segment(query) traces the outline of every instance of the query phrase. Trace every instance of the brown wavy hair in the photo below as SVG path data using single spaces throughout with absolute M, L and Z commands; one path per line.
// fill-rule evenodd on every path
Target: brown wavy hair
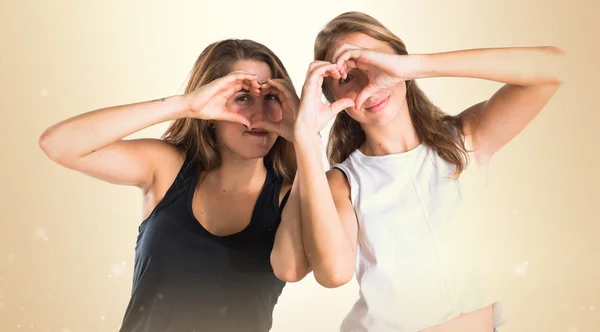
M 211 44 L 202 51 L 195 63 L 185 90 L 185 94 L 192 92 L 196 89 L 230 73 L 233 65 L 238 61 L 247 60 L 252 60 L 266 63 L 270 68 L 273 78 L 286 80 L 293 86 L 290 76 L 281 61 L 269 48 L 255 41 L 243 39 L 225 39 Z M 191 157 L 193 161 L 198 161 L 201 166 L 201 173 L 205 174 L 221 166 L 222 161 L 217 145 L 216 137 L 209 127 L 209 121 L 192 118 L 186 118 L 174 121 L 162 136 L 163 140 L 185 150 Z M 265 162 L 272 166 L 277 176 L 288 182 L 292 182 L 296 172 L 297 167 L 294 149 L 290 142 L 279 136 L 265 158 Z
M 443 112 L 430 101 L 414 80 L 406 81 L 406 99 L 409 111 L 410 117 L 419 139 L 438 153 L 440 157 L 456 167 L 453 176 L 458 177 L 465 168 L 469 158 L 465 147 L 461 121 L 460 117 L 449 115 Z M 361 33 L 386 43 L 399 55 L 407 55 L 408 51 L 403 41 L 377 20 L 366 14 L 359 12 L 346 12 L 332 19 L 319 33 L 316 38 L 314 48 L 314 59 L 323 61 L 328 50 L 338 38 L 353 33 Z M 347 112 L 343 111 L 336 116 L 330 133 L 327 145 L 327 157 L 330 165 L 341 163 L 353 152 L 364 144 L 366 137 L 359 123 L 349 116 Z M 328 101 L 333 102 L 334 98 L 331 92 L 327 89 L 326 84 L 322 85 L 323 92 Z

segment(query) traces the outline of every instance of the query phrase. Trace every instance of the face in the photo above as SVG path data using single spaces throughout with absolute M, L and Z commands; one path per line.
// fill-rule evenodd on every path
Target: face
M 274 133 L 261 130 L 251 130 L 240 124 L 224 121 L 217 121 L 215 124 L 215 129 L 219 146 L 227 149 L 245 158 L 260 158 L 265 156 L 270 150 L 274 144 L 278 136 Z M 281 114 L 281 104 L 275 95 L 262 93 L 261 95 L 254 95 L 246 91 L 238 91 L 225 103 L 229 110 L 242 114 L 252 122 L 267 119 L 272 119 L 277 113 Z M 258 77 L 258 83 L 264 83 L 273 75 L 267 63 L 250 60 L 243 60 L 236 63 L 232 66 L 231 71 L 240 70 L 254 74 Z
M 386 125 L 393 121 L 398 115 L 405 103 L 406 97 L 406 84 L 402 82 L 391 88 L 380 90 L 369 98 L 359 111 L 353 107 L 346 109 L 347 113 L 354 119 L 360 123 L 374 125 Z M 364 71 L 354 68 L 348 71 L 348 78 L 336 80 L 328 77 L 325 81 L 326 86 L 332 94 L 335 100 L 343 98 L 349 98 L 355 100 L 360 91 L 368 85 L 368 78 Z M 386 43 L 361 33 L 353 33 L 338 38 L 327 51 L 325 61 L 331 62 L 336 52 L 342 45 L 347 44 L 353 45 L 359 48 L 371 50 L 381 53 L 396 54 L 392 48 Z

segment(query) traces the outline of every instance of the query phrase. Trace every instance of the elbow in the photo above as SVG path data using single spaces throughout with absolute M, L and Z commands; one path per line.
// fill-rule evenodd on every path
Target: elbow
M 287 283 L 295 283 L 300 281 L 307 275 L 307 271 L 303 271 L 303 270 L 295 268 L 280 268 L 278 269 L 274 269 L 274 273 L 275 275 L 278 279 Z
M 345 285 L 351 281 L 354 276 L 354 269 L 350 266 L 337 266 L 327 270 L 319 271 L 314 271 L 315 279 L 321 286 L 327 288 L 337 288 Z
M 38 138 L 38 145 L 47 158 L 56 163 L 63 166 L 70 163 L 70 159 L 64 153 L 60 153 L 60 147 L 57 143 L 53 133 L 49 128 L 44 131 Z
M 555 55 L 559 55 L 560 56 L 565 55 L 565 54 L 564 50 L 556 46 L 547 46 L 546 49 L 549 52 Z
M 303 264 L 300 262 L 296 262 L 295 260 L 285 259 L 287 257 L 278 257 L 277 253 L 273 252 L 271 256 L 271 264 L 275 277 L 284 282 L 293 283 L 301 281 L 308 273 L 309 271 L 308 263 Z
M 542 49 L 548 54 L 556 60 L 552 65 L 552 73 L 549 83 L 554 86 L 557 87 L 561 86 L 565 81 L 566 77 L 570 71 L 570 66 L 567 65 L 567 60 L 565 52 L 561 48 L 554 46 L 547 46 Z
M 550 54 L 560 56 L 564 55 L 565 53 L 562 49 L 556 46 L 545 46 L 541 48 L 543 49 L 542 50 Z
M 52 140 L 52 136 L 49 131 L 48 129 L 42 133 L 38 139 L 38 144 L 39 148 L 43 151 L 46 156 L 52 160 L 55 160 L 56 158 L 55 154 L 53 153 Z

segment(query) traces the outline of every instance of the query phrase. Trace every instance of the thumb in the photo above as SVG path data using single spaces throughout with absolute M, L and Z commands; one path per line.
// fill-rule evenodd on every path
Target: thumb
M 360 110 L 367 99 L 373 95 L 377 90 L 377 89 L 373 87 L 367 86 L 360 92 L 356 98 L 356 102 L 355 109 Z
M 247 128 L 252 129 L 260 129 L 275 133 L 279 135 L 280 133 L 280 128 L 279 124 L 266 120 L 259 120 L 254 122 Z
M 223 112 L 219 120 L 227 121 L 232 122 L 239 123 L 247 127 L 251 126 L 249 119 L 242 115 L 238 113 L 230 112 Z
M 338 114 L 338 113 L 347 108 L 354 106 L 354 102 L 352 99 L 348 98 L 345 98 L 338 100 L 331 105 L 331 109 L 334 116 Z

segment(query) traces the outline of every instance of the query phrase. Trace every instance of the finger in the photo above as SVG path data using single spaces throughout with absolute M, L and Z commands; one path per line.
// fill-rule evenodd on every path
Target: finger
M 356 46 L 348 44 L 343 44 L 337 48 L 334 53 L 332 59 L 332 63 L 336 63 L 338 58 L 342 54 L 347 50 L 353 48 L 357 48 Z
M 285 115 L 294 119 L 298 108 L 299 100 L 298 96 L 290 85 L 291 84 L 285 80 L 277 79 L 268 81 L 268 82 L 273 86 L 272 93 L 277 96 L 282 106 L 281 112 L 281 116 L 276 119 L 274 117 L 272 120 L 277 122 L 282 120 Z
M 249 93 L 250 92 L 254 95 L 259 96 L 261 93 L 261 84 L 256 80 L 254 80 L 249 82 L 250 84 L 250 88 Z
M 358 94 L 355 100 L 355 106 L 357 110 L 361 109 L 365 101 L 373 95 L 377 90 L 376 88 L 367 86 Z
M 274 122 L 279 122 L 283 117 L 283 113 L 284 111 L 282 106 L 286 103 L 286 99 L 282 92 L 278 91 L 277 88 L 268 83 L 269 81 L 263 85 L 267 87 L 262 93 L 264 96 L 271 95 L 275 95 L 277 100 L 274 104 L 272 101 L 266 104 L 267 108 L 265 113 L 268 120 Z
M 240 83 L 243 85 L 243 89 L 249 93 L 254 94 L 259 93 L 260 91 L 259 87 L 260 87 L 257 83 L 257 78 L 255 77 L 240 76 L 239 79 L 234 81 L 234 84 Z M 240 90 L 238 90 L 234 92 L 238 92 Z
M 239 123 L 247 127 L 251 127 L 251 123 L 248 118 L 247 118 L 239 113 L 228 111 L 230 110 L 224 110 L 221 114 L 217 120 L 227 121 L 237 123 Z
M 260 129 L 275 133 L 279 135 L 280 135 L 280 125 L 276 123 L 270 122 L 272 121 L 262 120 L 258 120 L 253 123 L 251 129 Z
M 267 83 L 269 82 L 268 80 L 266 83 L 262 83 L 260 86 L 260 90 L 261 94 L 265 95 L 271 93 L 272 93 L 273 88 L 272 88 L 271 84 Z
M 309 65 L 308 72 L 314 71 L 313 70 L 317 67 L 319 67 L 326 64 L 331 64 L 330 62 L 317 60 L 310 63 L 312 64 Z
M 342 78 L 345 78 L 340 70 L 339 71 L 334 63 L 333 67 L 329 68 L 323 73 L 322 77 L 323 79 L 327 78 L 331 78 L 334 80 L 338 80 Z M 321 85 L 323 80 L 319 80 L 320 83 Z
M 240 91 L 243 89 L 249 92 L 252 92 L 252 87 L 257 79 L 255 75 L 242 73 L 233 73 L 221 79 L 218 88 L 222 94 L 223 93 L 229 96 L 233 95 L 233 93 Z
M 332 78 L 337 80 L 341 78 L 342 78 L 342 74 L 338 68 L 336 67 L 330 69 L 326 72 L 326 76 L 324 77 L 332 77 Z
M 236 89 L 235 93 L 243 90 L 248 92 L 249 93 L 253 93 L 254 91 L 251 84 L 248 83 L 250 82 L 245 81 L 241 83 L 242 89 L 238 90 Z
M 343 52 L 335 61 L 339 68 L 343 67 L 347 61 L 351 59 L 355 59 L 359 57 L 363 51 L 355 49 L 351 49 Z
M 236 81 L 238 82 L 234 82 L 228 86 L 229 87 L 225 89 L 220 92 L 219 95 L 228 100 L 229 99 L 237 93 L 242 91 L 246 91 L 250 92 L 251 90 L 249 85 L 243 81 Z
M 227 99 L 231 98 L 234 94 L 240 91 L 247 89 L 247 86 L 244 85 L 243 82 L 234 82 L 230 84 L 225 88 L 218 92 L 218 96 L 219 95 L 224 98 Z
M 256 89 L 256 81 L 246 80 L 239 80 L 231 83 L 228 88 L 224 90 L 222 95 L 228 99 L 238 92 L 244 91 L 254 95 L 260 95 L 260 89 Z
M 259 95 L 260 93 L 260 86 L 257 81 L 257 77 L 253 79 L 244 79 L 242 80 L 243 88 L 244 90 L 253 95 Z
M 313 82 L 316 80 L 322 82 L 322 78 L 329 76 L 329 71 L 333 70 L 337 70 L 336 64 L 326 63 L 325 63 L 318 66 L 316 66 L 310 74 L 309 76 L 309 80 Z
M 284 92 L 286 100 L 290 102 L 297 109 L 300 99 L 298 94 L 292 82 L 287 80 L 281 79 L 279 79 L 275 81 L 277 81 L 282 83 L 287 89 L 284 89 Z
M 297 96 L 292 86 L 291 88 L 289 84 L 287 81 L 279 79 L 269 79 L 269 81 L 268 81 L 271 86 L 275 88 L 275 89 L 274 93 L 278 94 L 278 97 L 284 98 L 288 101 L 291 101 L 297 99 Z
M 348 74 L 347 66 L 344 64 L 345 65 L 341 68 L 338 67 L 337 69 L 340 74 L 340 77 L 345 80 L 347 78 Z
M 315 69 L 324 65 L 330 65 L 331 63 L 326 61 L 322 61 L 316 60 L 318 61 L 313 61 L 309 66 L 308 70 L 307 71 L 306 78 L 308 78 Z
M 361 48 L 355 45 L 349 44 L 343 44 L 337 49 L 332 58 L 332 63 L 337 63 L 340 57 L 346 53 L 350 51 L 359 51 L 362 49 Z
M 257 76 L 253 74 L 240 71 L 237 71 L 230 74 L 225 77 L 225 81 L 229 83 L 239 81 L 244 81 L 246 80 L 250 82 L 257 81 Z
M 227 90 L 227 92 L 232 94 L 243 90 L 247 88 L 247 86 L 245 86 L 243 82 L 234 82 L 230 88 L 230 89 Z
M 322 63 L 313 68 L 309 73 L 303 85 L 301 93 L 302 99 L 305 96 L 313 96 L 310 98 L 316 98 L 319 93 L 320 95 L 321 87 L 324 81 L 325 73 L 330 69 L 335 68 L 335 64 L 327 63 Z
M 255 77 L 255 75 L 247 71 L 241 70 L 236 70 L 231 72 L 227 75 L 243 74 L 254 75 Z
M 284 79 L 280 78 L 270 78 L 267 84 L 278 87 L 281 90 L 286 90 L 286 89 L 290 90 L 294 90 L 293 86 L 291 83 Z
M 334 116 L 336 115 L 343 110 L 344 110 L 350 107 L 354 106 L 354 102 L 352 99 L 348 98 L 343 98 L 339 100 L 338 100 L 332 104 L 331 105 L 330 107 Z
M 278 101 L 283 104 L 287 102 L 289 98 L 285 95 L 284 90 L 273 85 L 268 89 L 269 90 L 264 91 L 264 95 L 272 95 L 276 96 Z

